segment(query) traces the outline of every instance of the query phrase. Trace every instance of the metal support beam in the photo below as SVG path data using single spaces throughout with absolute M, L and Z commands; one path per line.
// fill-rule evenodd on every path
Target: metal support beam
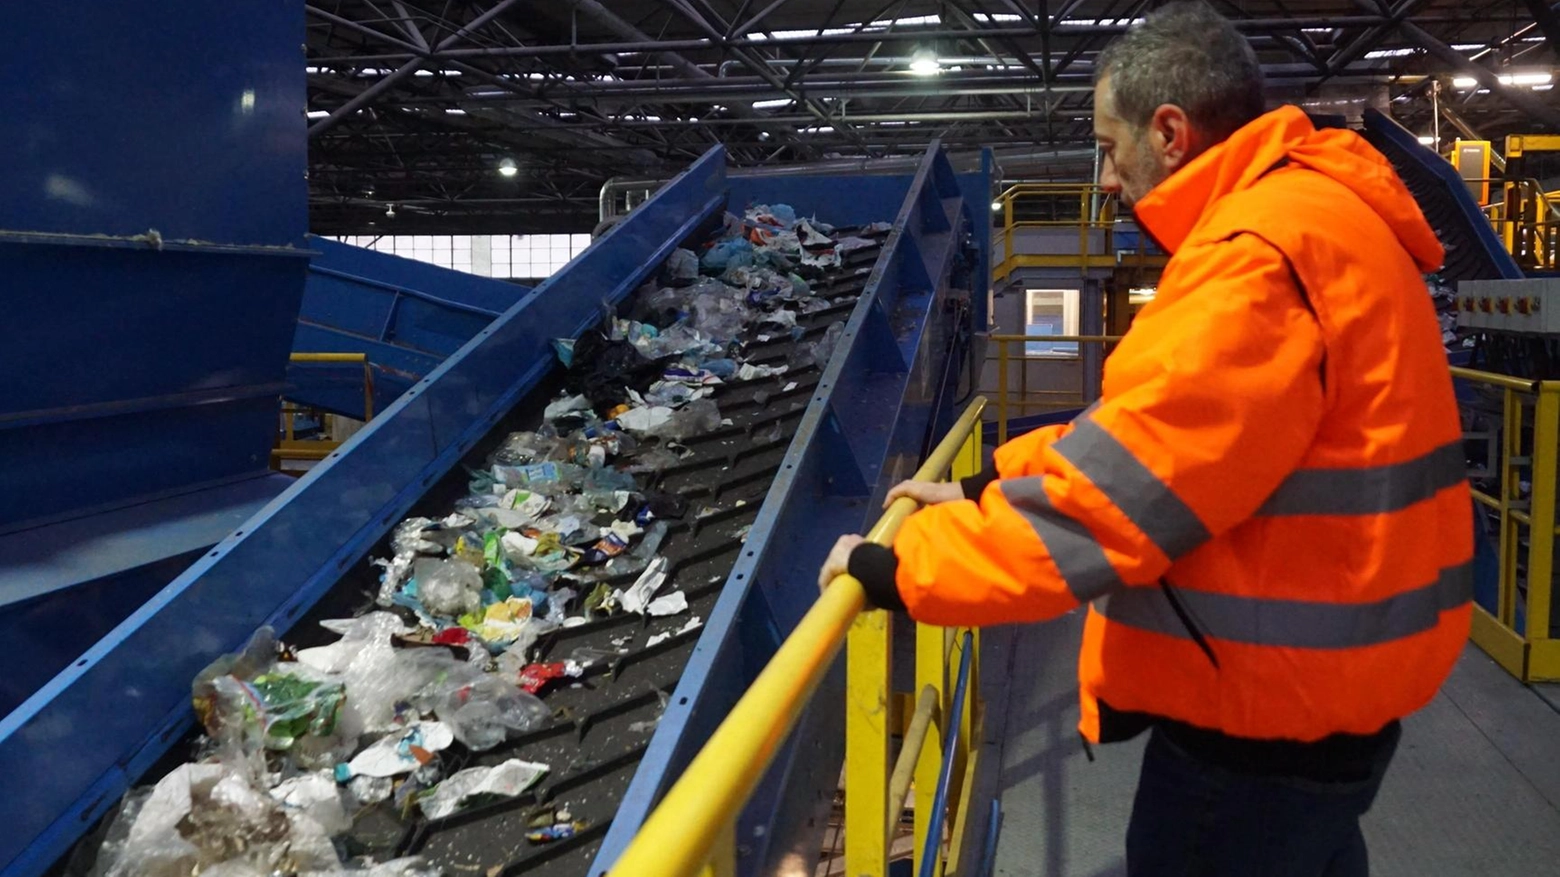
M 736 28 L 730 35 L 731 39 L 741 38 L 749 33 L 754 29 L 770 14 L 786 4 L 790 0 L 774 0 L 768 6 L 756 13 L 747 21 Z
M 1560 18 L 1557 18 L 1549 4 L 1548 0 L 1524 0 L 1536 23 L 1543 33 L 1546 41 L 1552 52 L 1560 56 Z
M 1444 63 L 1462 70 L 1472 76 L 1484 87 L 1516 108 L 1526 113 L 1535 121 L 1553 130 L 1560 130 L 1560 112 L 1533 96 L 1501 83 L 1497 75 L 1489 69 L 1472 61 L 1416 24 L 1405 21 L 1398 24 L 1399 29 L 1408 37 L 1422 46 L 1432 55 Z
M 699 80 L 716 80 L 716 76 L 674 51 L 654 48 L 661 45 L 631 23 L 623 19 L 596 0 L 571 0 L 574 8 L 589 15 L 599 23 L 625 39 L 641 41 L 651 46 L 647 51 L 657 55 L 690 79 Z M 727 107 L 732 114 L 750 122 L 765 127 L 773 124 L 749 107 L 738 104 Z M 776 128 L 794 141 L 800 141 L 794 129 Z
M 308 137 L 313 138 L 330 129 L 344 119 L 371 103 L 427 63 L 430 56 L 422 55 L 412 59 L 334 111 L 327 117 L 308 128 Z M 446 50 L 460 43 L 471 33 L 479 29 L 515 4 L 519 0 L 500 0 L 496 4 L 443 40 L 433 49 L 434 53 Z
M 865 143 L 853 126 L 845 123 L 843 119 L 835 119 L 830 112 L 817 102 L 779 77 L 762 58 L 741 49 L 731 49 L 732 53 L 756 74 L 812 114 L 819 123 L 829 124 L 841 133 L 853 140 L 858 147 L 865 148 Z M 678 0 L 663 0 L 696 26 L 711 34 L 712 38 L 723 39 L 719 30 L 697 13 Z M 576 3 L 587 2 L 600 6 L 595 0 L 575 0 Z M 806 144 L 807 151 L 817 153 L 813 144 Z

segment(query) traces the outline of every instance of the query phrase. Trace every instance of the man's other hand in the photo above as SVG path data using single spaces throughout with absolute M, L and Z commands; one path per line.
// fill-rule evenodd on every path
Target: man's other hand
M 825 563 L 819 574 L 819 586 L 820 592 L 826 590 L 829 584 L 834 578 L 847 572 L 850 555 L 854 549 L 865 541 L 864 537 L 854 534 L 849 534 L 840 537 L 826 559 Z
M 883 506 L 886 510 L 895 500 L 904 497 L 912 498 L 922 505 L 932 505 L 965 499 L 962 485 L 957 482 L 940 482 L 904 481 L 892 488 L 887 495 Z

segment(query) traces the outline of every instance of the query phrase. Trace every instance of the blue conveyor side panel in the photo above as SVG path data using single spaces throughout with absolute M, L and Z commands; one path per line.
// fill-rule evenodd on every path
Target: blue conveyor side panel
M 888 178 L 842 178 L 836 185 L 818 186 L 818 176 L 732 181 L 732 208 L 748 202 L 780 201 L 834 223 L 843 224 L 895 216 L 894 228 L 827 368 L 750 534 L 746 549 L 733 569 L 590 872 L 602 873 L 621 853 L 650 812 L 816 598 L 815 572 L 838 534 L 861 531 L 874 518 L 889 485 L 914 473 L 938 398 L 944 351 L 953 327 L 948 317 L 949 281 L 962 252 L 976 242 L 975 225 L 990 222 L 984 210 L 972 211 L 940 146 L 934 143 L 914 176 L 900 179 L 897 200 Z M 811 869 L 824 823 L 817 810 L 831 803 L 843 756 L 842 675 L 836 665 L 738 823 L 739 869 L 744 874 L 770 873 L 786 856 L 798 853 Z
M 525 287 L 313 236 L 308 241 L 315 254 L 311 260 L 293 345 L 293 352 L 365 353 L 375 369 L 375 411 L 381 410 L 531 290 Z M 289 367 L 289 399 L 364 420 L 363 369 L 356 365 L 295 363 Z
M 10 788 L 27 792 L 0 797 L 0 876 L 29 877 L 42 873 L 192 724 L 189 683 L 213 658 L 237 648 L 263 623 L 285 629 L 370 550 L 389 528 L 555 365 L 550 339 L 576 336 L 598 320 L 602 302 L 616 303 L 639 284 L 689 233 L 724 204 L 724 151 L 717 146 L 550 279 L 482 330 L 343 446 L 224 540 L 0 722 L 0 772 Z

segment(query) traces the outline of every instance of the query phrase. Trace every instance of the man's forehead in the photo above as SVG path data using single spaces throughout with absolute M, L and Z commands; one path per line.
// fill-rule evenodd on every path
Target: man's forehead
M 1093 127 L 1097 136 L 1107 131 L 1113 127 L 1115 118 L 1112 95 L 1109 86 L 1109 77 L 1103 77 L 1094 89 L 1093 114 Z

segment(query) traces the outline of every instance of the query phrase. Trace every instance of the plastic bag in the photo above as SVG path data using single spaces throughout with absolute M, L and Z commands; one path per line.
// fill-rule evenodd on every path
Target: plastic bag
M 331 870 L 300 872 L 296 877 L 444 877 L 442 869 L 427 865 L 420 857 L 408 857 L 372 865 L 366 868 L 343 868 Z
M 698 277 L 699 267 L 699 260 L 696 254 L 687 249 L 677 248 L 668 258 L 666 262 L 667 275 L 674 281 L 693 281 Z
M 430 794 L 421 799 L 420 804 L 425 816 L 430 819 L 439 819 L 485 799 L 516 798 L 544 778 L 550 769 L 547 765 L 509 759 L 496 766 L 479 766 L 460 771 L 446 779 Z
M 793 368 L 806 368 L 812 366 L 822 368 L 826 366 L 844 332 L 844 322 L 837 322 L 830 325 L 818 342 L 801 345 L 791 362 Z
M 273 630 L 261 627 L 240 652 L 222 656 L 202 670 L 191 685 L 192 703 L 207 733 L 220 747 L 229 748 L 236 754 L 254 753 L 262 749 L 287 750 L 302 736 L 330 737 L 335 733 L 345 695 L 342 684 L 319 671 L 299 663 L 275 663 L 276 645 Z
M 718 407 L 714 401 L 707 399 L 697 400 L 678 410 L 662 425 L 653 430 L 650 434 L 669 439 L 685 439 L 715 431 L 721 428 L 722 417 Z
M 719 273 L 733 267 L 752 266 L 754 258 L 752 244 L 742 238 L 728 238 L 719 241 L 706 252 L 700 261 L 701 266 L 708 271 Z
M 340 788 L 330 771 L 319 771 L 292 778 L 279 784 L 269 792 L 271 798 L 280 804 L 285 811 L 299 813 L 313 820 L 329 835 L 340 834 L 350 829 L 352 824 L 341 799 Z
M 303 812 L 289 812 L 229 764 L 184 764 L 164 777 L 139 806 L 118 856 L 101 870 L 105 877 L 184 877 L 198 873 L 242 875 L 336 868 L 340 863 L 326 828 Z
M 418 560 L 414 568 L 414 575 L 417 586 L 417 596 L 423 607 L 434 616 L 453 617 L 477 611 L 481 606 L 480 594 L 483 584 L 481 575 L 475 567 L 461 560 L 451 559 L 439 560 L 424 558 Z
M 456 738 L 474 751 L 484 751 L 503 743 L 510 734 L 519 734 L 540 726 L 548 720 L 552 712 L 539 699 L 518 689 L 516 685 L 495 674 L 484 674 L 473 680 L 450 680 L 441 686 L 433 696 L 435 714 L 453 730 Z

